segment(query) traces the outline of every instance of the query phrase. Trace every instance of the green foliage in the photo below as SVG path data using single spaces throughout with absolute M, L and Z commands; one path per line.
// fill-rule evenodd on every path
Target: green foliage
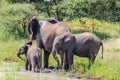
M 100 18 L 100 20 L 115 21 L 119 21 L 120 17 L 120 5 L 119 7 L 120 1 L 116 0 L 111 2 L 107 0 L 68 0 L 60 0 L 57 2 L 54 1 L 56 0 L 51 0 L 50 2 L 38 1 L 40 0 L 36 1 L 33 0 L 32 3 L 28 4 L 24 3 L 17 3 L 13 0 L 0 0 L 0 29 L 1 27 L 0 34 L 0 40 L 17 39 L 21 38 L 25 38 L 27 36 L 26 33 L 25 28 L 27 25 L 31 17 L 31 13 L 35 13 L 38 17 L 38 19 L 43 20 L 46 18 L 50 17 L 54 17 L 60 20 L 68 21 L 74 23 L 78 25 L 73 25 L 72 23 L 72 26 L 83 26 L 79 28 L 82 30 L 74 30 L 75 33 L 79 32 L 88 31 L 96 33 L 99 36 L 103 39 L 108 38 L 112 36 L 118 37 L 119 31 L 119 29 L 117 29 L 119 27 L 119 23 L 115 24 L 116 28 L 115 29 L 114 27 L 114 23 L 109 25 L 109 21 L 108 23 L 103 21 L 98 21 Z M 112 33 L 108 34 L 109 32 L 108 28 L 109 29 L 111 30 L 113 29 Z M 117 31 L 116 33 L 114 30 L 116 29 Z M 36 13 L 37 12 L 39 13 Z M 84 17 L 86 18 L 83 18 Z M 71 23 L 70 24 L 71 26 Z
M 18 4 L 20 3 L 10 4 L 8 3 L 3 1 L 3 3 L 5 3 L 3 6 L 1 2 L 2 7 L 1 5 L 0 10 L 0 21 L 1 19 L 0 24 L 0 29 L 1 27 L 0 32 L 0 40 L 3 39 L 1 40 L 6 40 L 12 38 L 12 39 L 16 39 L 22 37 L 26 37 L 25 31 L 23 30 L 25 30 L 25 26 L 23 26 L 23 23 L 29 21 L 30 19 L 30 11 L 34 9 L 34 6 L 33 6 L 29 4 Z
M 114 23 L 116 22 L 106 22 L 102 20 L 93 19 L 84 17 L 85 18 L 75 19 L 68 22 L 68 23 L 71 27 L 73 31 L 73 33 L 78 33 L 85 32 L 86 31 L 95 33 L 96 35 L 102 39 L 113 38 L 119 38 L 120 37 L 119 33 L 120 35 L 120 23 L 118 22 Z
M 94 18 L 102 20 L 102 19 L 108 21 L 120 21 L 120 8 L 119 6 L 120 2 L 117 0 L 112 1 L 114 0 L 61 0 L 56 3 L 55 4 L 54 0 L 50 0 L 52 1 L 48 3 L 43 2 L 38 3 L 40 4 L 42 5 L 35 6 L 37 7 L 35 8 L 41 12 L 44 12 L 49 13 L 48 16 L 48 17 L 50 16 L 51 17 L 55 17 L 60 20 L 71 20 L 76 18 L 87 17 Z M 37 3 L 39 2 L 35 3 L 37 4 Z
M 58 19 L 59 20 L 71 20 L 76 18 L 87 17 L 94 18 L 102 20 L 111 21 L 120 21 L 120 5 L 119 7 L 120 1 L 118 0 L 50 0 L 50 2 L 46 2 L 43 0 L 30 0 L 30 1 L 35 7 L 35 8 L 38 12 L 38 13 L 42 15 L 45 14 L 44 16 L 47 17 L 54 17 Z M 6 0 L 9 2 L 21 2 L 20 0 Z M 22 1 L 22 2 L 26 2 L 27 1 Z

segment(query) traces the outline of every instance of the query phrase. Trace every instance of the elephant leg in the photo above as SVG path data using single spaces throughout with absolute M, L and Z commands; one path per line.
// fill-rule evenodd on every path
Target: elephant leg
M 49 58 L 50 53 L 49 52 L 44 50 L 44 68 L 48 68 L 48 66 L 49 60 L 48 62 Z
M 63 51 L 61 51 L 59 52 L 61 59 L 61 63 L 60 68 L 62 68 L 63 63 L 64 55 Z
M 65 61 L 64 65 L 64 69 L 67 70 L 69 69 L 69 65 L 68 60 L 67 53 L 65 53 L 64 61 Z
M 36 57 L 32 57 L 31 59 L 32 71 L 33 72 L 35 72 L 36 64 L 37 60 Z
M 70 67 L 68 68 L 73 69 L 73 59 L 74 55 L 72 51 L 70 50 L 68 50 L 67 54 L 68 62 Z
M 32 64 L 32 72 L 35 72 L 36 64 L 35 62 L 30 63 Z
M 66 56 L 64 52 L 63 57 L 61 57 L 61 60 L 62 70 L 64 73 L 65 69 L 66 60 L 65 56 Z M 62 55 L 61 54 L 61 56 L 62 56 Z
M 41 68 L 42 66 L 42 56 L 39 56 L 37 60 L 37 71 L 38 73 Z
M 91 65 L 92 64 L 93 64 L 96 56 L 94 54 L 89 57 L 89 62 L 88 69 L 90 69 Z
M 32 69 L 32 65 L 30 63 L 30 72 Z
M 32 72 L 35 72 L 36 64 L 34 62 L 32 65 Z
M 63 56 L 65 55 L 61 55 L 61 68 L 63 64 Z
M 25 61 L 25 70 L 28 70 L 28 67 L 29 63 L 27 59 Z

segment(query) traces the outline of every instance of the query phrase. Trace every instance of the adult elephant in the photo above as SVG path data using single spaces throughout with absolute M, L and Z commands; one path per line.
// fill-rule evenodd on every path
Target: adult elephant
M 71 33 L 71 29 L 70 29 L 69 25 L 65 24 L 67 23 L 56 21 L 58 20 L 52 19 L 48 19 L 44 21 L 39 21 L 35 18 L 31 19 L 31 20 L 29 24 L 28 29 L 27 29 L 30 40 L 36 39 L 36 43 L 39 48 L 44 50 L 44 68 L 48 68 L 48 63 L 49 63 L 48 59 L 49 61 L 49 56 L 52 51 L 53 44 L 54 40 L 57 36 L 59 36 L 64 33 L 69 32 Z

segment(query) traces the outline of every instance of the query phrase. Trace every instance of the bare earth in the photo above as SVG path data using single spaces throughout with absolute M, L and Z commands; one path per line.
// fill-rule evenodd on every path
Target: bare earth
M 89 76 L 86 76 L 73 74 L 69 72 L 61 73 L 63 72 L 51 70 L 49 69 L 45 69 L 41 71 L 43 72 L 37 73 L 32 73 L 34 72 L 24 70 L 24 66 L 23 68 L 22 66 L 20 70 L 15 70 L 15 65 L 14 67 L 15 62 L 10 63 L 12 62 L 2 62 L 2 64 L 1 62 L 2 66 L 0 66 L 0 80 L 101 80 L 103 79 L 99 78 L 96 79 Z

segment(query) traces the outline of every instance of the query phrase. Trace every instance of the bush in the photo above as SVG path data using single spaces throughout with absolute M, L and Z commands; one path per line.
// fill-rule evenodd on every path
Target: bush
M 25 26 L 23 26 L 23 23 L 29 21 L 31 14 L 30 16 L 30 11 L 34 9 L 34 6 L 33 6 L 29 4 L 21 4 L 17 3 L 13 4 L 10 4 L 2 0 L 0 4 L 1 5 L 0 10 L 0 21 L 1 19 L 0 25 L 0 29 L 1 27 L 0 32 L 0 40 L 6 40 L 12 38 L 12 39 L 16 39 L 24 37 L 26 37 L 25 30 Z M 1 4 L 5 3 L 4 4 L 4 5 Z
M 69 21 L 76 18 L 86 17 L 99 19 L 99 20 L 114 21 L 120 21 L 120 5 L 119 7 L 120 1 L 116 0 L 64 0 L 60 2 L 59 1 L 58 5 L 54 5 L 55 9 L 54 10 L 58 10 L 59 12 L 60 19 L 61 17 L 64 20 L 69 20 Z M 50 10 L 52 11 L 54 9 Z
M 73 33 L 77 33 L 86 32 L 86 31 L 95 33 L 96 35 L 102 39 L 113 38 L 119 38 L 120 37 L 119 33 L 120 35 L 120 26 L 119 28 L 120 23 L 119 22 L 113 23 L 115 22 L 105 22 L 104 20 L 100 20 L 88 18 L 84 17 L 85 18 L 75 19 L 73 20 L 68 22 L 68 23 L 71 27 L 73 31 Z

